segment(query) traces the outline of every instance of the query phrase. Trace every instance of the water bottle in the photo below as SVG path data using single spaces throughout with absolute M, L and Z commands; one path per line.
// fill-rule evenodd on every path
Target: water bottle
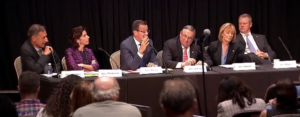
M 53 67 L 52 69 L 51 63 L 48 63 L 47 68 L 47 75 L 50 76 L 51 76 L 53 72 Z

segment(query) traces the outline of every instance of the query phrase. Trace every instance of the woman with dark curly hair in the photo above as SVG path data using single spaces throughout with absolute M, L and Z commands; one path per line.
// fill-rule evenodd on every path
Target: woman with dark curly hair
M 82 81 L 82 78 L 78 76 L 74 75 L 70 75 L 61 80 L 61 81 L 56 87 L 47 101 L 45 108 L 41 109 L 37 115 L 37 117 L 68 117 L 70 116 L 71 108 L 71 102 L 70 95 L 74 87 Z
M 218 100 L 218 116 L 216 117 L 231 117 L 235 114 L 241 111 L 248 110 L 261 110 L 265 109 L 266 106 L 264 100 L 258 98 L 254 98 L 254 97 L 251 90 L 240 78 L 234 76 L 230 76 L 225 78 L 221 81 L 219 85 Z

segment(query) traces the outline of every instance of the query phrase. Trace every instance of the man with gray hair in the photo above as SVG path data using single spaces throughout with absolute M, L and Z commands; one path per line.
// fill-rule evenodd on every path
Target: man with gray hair
M 55 63 L 50 65 L 52 65 L 55 70 L 56 68 L 60 71 L 61 66 L 59 57 L 57 55 L 54 51 L 51 46 L 45 46 L 48 42 L 47 34 L 46 29 L 45 27 L 39 24 L 32 24 L 28 30 L 27 35 L 28 39 L 25 41 L 21 47 L 21 52 L 20 50 L 21 56 L 22 71 L 31 71 L 40 74 L 46 73 L 45 66 L 49 63 Z M 53 54 L 53 58 L 51 54 L 51 52 Z M 55 60 L 52 59 L 54 58 Z
M 167 67 L 170 68 L 183 68 L 184 66 L 193 65 L 201 65 L 202 63 L 201 59 L 202 60 L 199 46 L 197 46 L 193 44 L 195 40 L 196 30 L 193 26 L 190 25 L 184 26 L 180 33 L 179 36 L 176 37 L 168 40 L 164 43 L 163 54 L 163 59 L 165 62 Z M 213 64 L 211 59 L 209 55 L 204 50 L 204 61 L 207 65 L 211 66 Z
M 95 80 L 92 86 L 91 94 L 96 102 L 93 103 L 80 108 L 76 110 L 73 116 L 74 117 L 125 117 L 141 117 L 141 113 L 140 112 L 137 108 L 126 103 L 117 101 L 119 97 L 119 92 L 120 88 L 118 83 L 116 79 L 115 78 L 107 77 L 100 77 Z

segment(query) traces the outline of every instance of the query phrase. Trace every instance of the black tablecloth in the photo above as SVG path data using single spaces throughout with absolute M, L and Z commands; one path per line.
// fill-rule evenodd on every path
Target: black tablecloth
M 200 103 L 201 114 L 210 117 L 215 117 L 217 114 L 217 103 L 216 98 L 218 91 L 218 85 L 222 78 L 233 75 L 242 78 L 246 83 L 252 90 L 255 97 L 260 98 L 264 98 L 264 95 L 267 88 L 270 85 L 281 79 L 289 78 L 295 81 L 299 81 L 300 68 L 288 69 L 274 69 L 272 65 L 264 65 L 256 70 L 239 71 L 235 71 L 231 69 L 216 67 L 213 68 L 213 71 L 209 71 L 205 73 L 205 78 L 203 78 L 202 73 L 186 73 L 181 70 L 183 69 L 176 69 L 169 74 L 142 75 L 136 74 L 126 74 L 121 77 L 117 79 L 120 85 L 120 101 L 136 104 L 144 105 L 152 107 L 152 113 L 153 117 L 163 117 L 163 113 L 159 103 L 159 95 L 165 80 L 170 79 L 177 77 L 184 76 L 188 77 L 195 87 L 199 95 L 197 98 Z M 39 98 L 44 104 L 50 95 L 54 88 L 62 79 L 56 78 L 47 78 L 43 77 L 41 80 L 41 87 L 40 91 Z M 93 81 L 96 77 L 88 77 L 83 80 Z

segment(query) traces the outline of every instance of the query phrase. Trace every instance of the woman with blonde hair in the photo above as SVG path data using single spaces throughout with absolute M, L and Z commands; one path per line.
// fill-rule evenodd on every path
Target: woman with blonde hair
M 235 44 L 236 34 L 236 30 L 234 25 L 230 23 L 226 23 L 222 25 L 219 32 L 218 39 L 217 41 L 211 42 L 207 50 L 207 52 L 210 56 L 213 62 L 213 66 L 216 66 L 226 64 L 230 64 L 240 62 L 242 62 L 242 57 L 245 50 L 236 43 Z
M 91 90 L 92 82 L 86 81 L 82 81 L 82 82 L 75 86 L 71 94 L 71 117 L 75 111 L 79 108 L 92 103 L 94 102 L 94 100 L 91 94 Z

